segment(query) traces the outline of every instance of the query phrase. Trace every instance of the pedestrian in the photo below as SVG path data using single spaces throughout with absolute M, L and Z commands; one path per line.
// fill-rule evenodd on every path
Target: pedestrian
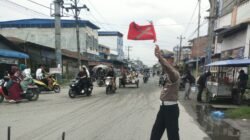
M 241 70 L 239 71 L 238 82 L 238 86 L 241 91 L 241 97 L 243 97 L 244 92 L 245 94 L 245 90 L 247 87 L 248 75 L 243 71 L 245 70 Z
M 175 69 L 173 65 L 174 59 L 174 58 L 173 54 L 162 55 L 162 53 L 160 50 L 158 45 L 156 45 L 155 50 L 155 56 L 158 58 L 161 65 L 165 74 L 167 74 L 166 81 L 163 87 L 163 89 L 160 96 L 161 105 L 154 124 L 152 130 L 150 140 L 160 140 L 166 128 L 168 140 L 179 140 L 179 121 L 178 123 L 179 115 L 179 109 L 177 101 L 178 99 L 178 89 L 180 80 L 180 76 L 178 70 Z
M 212 72 L 208 71 L 206 72 L 200 76 L 198 80 L 197 79 L 198 91 L 197 100 L 198 102 L 202 102 L 202 94 L 203 90 L 206 86 L 207 79 L 210 75 L 211 77 L 211 73 Z
M 188 69 L 186 72 L 186 73 L 183 78 L 184 79 L 185 87 L 185 91 L 184 100 L 186 100 L 186 99 L 190 100 L 190 96 L 189 98 L 191 87 L 195 82 L 195 78 L 194 77 Z

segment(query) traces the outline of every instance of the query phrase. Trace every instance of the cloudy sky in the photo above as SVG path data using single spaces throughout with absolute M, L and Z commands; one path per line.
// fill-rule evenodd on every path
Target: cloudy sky
M 127 35 L 129 23 L 133 21 L 141 25 L 148 24 L 148 21 L 153 21 L 157 36 L 157 44 L 159 44 L 160 48 L 167 49 L 172 51 L 174 46 L 179 44 L 177 37 L 181 35 L 185 37 L 183 41 L 183 45 L 188 45 L 188 40 L 189 40 L 197 36 L 197 25 L 198 15 L 197 0 L 79 0 L 79 4 L 85 4 L 89 7 L 90 11 L 82 10 L 80 18 L 89 20 L 101 28 L 102 31 L 119 31 L 124 34 L 124 49 L 125 51 L 127 46 L 132 46 L 130 56 L 134 59 L 140 59 L 147 65 L 151 66 L 157 62 L 154 56 L 153 49 L 154 51 L 154 43 L 151 41 L 135 41 L 127 40 Z M 28 18 L 50 18 L 50 10 L 45 7 L 49 7 L 54 0 L 0 0 L 0 21 Z M 205 35 L 207 31 L 207 20 L 203 19 L 208 15 L 209 4 L 208 0 L 201 0 L 201 35 Z M 71 0 L 63 0 L 67 3 Z M 72 16 L 67 18 L 73 18 Z M 125 52 L 126 56 L 127 52 Z

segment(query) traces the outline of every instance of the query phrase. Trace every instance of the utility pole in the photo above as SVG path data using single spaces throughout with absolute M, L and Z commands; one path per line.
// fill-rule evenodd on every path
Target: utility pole
M 211 63 L 212 48 L 214 37 L 214 26 L 215 22 L 214 18 L 215 19 L 217 15 L 216 16 L 216 11 L 217 1 L 215 0 L 209 0 L 210 6 L 209 17 L 206 18 L 209 20 L 208 29 L 208 41 L 207 56 L 207 64 Z
M 197 45 L 199 48 L 198 44 L 199 46 L 199 42 L 200 38 L 199 40 L 200 34 L 200 20 L 201 16 L 200 15 L 201 6 L 201 2 L 202 1 L 198 0 L 199 9 L 198 7 L 199 11 L 198 9 L 198 22 L 197 37 Z M 197 56 L 196 61 L 196 79 L 198 76 L 199 72 L 198 71 L 199 69 L 198 62 L 199 64 L 198 59 L 198 51 L 199 51 L 197 48 L 196 53 Z
M 54 6 L 55 12 L 54 10 L 55 22 L 55 45 L 56 53 L 55 51 L 56 57 L 56 65 L 57 65 L 56 67 L 61 70 L 62 73 L 62 61 L 61 44 L 61 16 L 60 12 L 61 8 L 60 8 L 63 3 L 63 0 L 54 0 Z M 57 80 L 60 81 L 61 81 L 61 74 L 57 74 Z
M 131 50 L 132 46 L 127 46 L 128 56 L 128 60 L 130 60 L 130 57 L 129 53 Z
M 87 9 L 88 12 L 89 10 L 89 9 L 85 4 L 82 6 L 78 6 L 78 1 L 76 0 L 74 0 L 74 4 L 70 4 L 72 5 L 69 7 L 65 7 L 66 11 L 71 10 L 69 9 L 73 10 L 75 20 L 76 28 L 76 37 L 77 45 L 78 61 L 78 65 L 80 69 L 81 64 L 81 60 L 80 45 L 79 30 L 79 16 L 81 9 Z
M 176 48 L 177 48 L 176 53 L 176 65 L 180 64 L 179 63 L 179 45 L 177 45 Z
M 180 47 L 179 45 L 180 49 L 179 47 L 180 52 L 179 50 L 179 57 L 178 55 L 179 59 L 178 65 L 180 65 L 181 61 L 182 49 L 182 40 L 186 38 L 184 36 L 183 38 L 181 34 L 179 38 L 178 36 L 177 39 L 180 39 Z

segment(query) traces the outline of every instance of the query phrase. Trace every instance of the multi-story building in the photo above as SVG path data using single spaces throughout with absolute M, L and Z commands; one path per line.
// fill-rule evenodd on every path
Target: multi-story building
M 105 31 L 100 31 L 102 32 L 98 32 L 99 40 L 99 44 L 101 44 L 109 47 L 111 52 L 111 54 L 116 55 L 118 55 L 118 60 L 123 60 L 124 58 L 123 41 L 123 34 L 119 32 Z
M 214 31 L 216 32 L 214 53 L 216 54 L 220 53 L 221 54 L 220 59 L 230 59 L 245 58 L 250 56 L 249 43 L 250 45 L 250 0 L 220 0 L 217 6 L 217 17 L 215 20 L 215 26 Z
M 0 22 L 0 34 L 1 34 L 7 37 L 14 37 L 22 39 L 22 40 L 32 42 L 40 45 L 47 46 L 53 48 L 55 48 L 55 28 L 54 30 L 55 23 L 54 19 L 25 19 L 21 20 L 17 20 Z M 79 23 L 80 48 L 80 52 L 86 52 L 94 54 L 98 54 L 97 49 L 98 51 L 98 34 L 97 29 L 98 31 L 99 27 L 92 23 L 88 21 L 84 20 L 80 20 Z M 76 34 L 75 24 L 75 20 L 61 20 L 61 48 L 64 49 L 72 51 L 77 51 Z

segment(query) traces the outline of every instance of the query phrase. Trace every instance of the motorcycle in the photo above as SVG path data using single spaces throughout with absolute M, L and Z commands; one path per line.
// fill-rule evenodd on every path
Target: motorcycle
M 97 85 L 100 87 L 102 87 L 105 83 L 103 78 L 99 77 L 98 77 L 97 81 Z
M 92 94 L 93 86 L 92 82 L 90 78 L 86 78 L 82 79 L 78 78 L 75 81 L 74 79 L 71 85 L 70 83 L 70 88 L 68 93 L 70 98 L 74 98 L 78 95 L 85 95 L 90 96 Z
M 35 86 L 36 85 L 37 85 L 40 91 L 54 91 L 56 93 L 60 93 L 60 86 L 54 77 L 54 76 L 51 75 L 50 77 L 52 81 L 52 88 L 49 88 L 47 84 L 42 81 L 34 79 Z
M 106 77 L 105 83 L 106 87 L 106 94 L 108 94 L 115 93 L 116 89 L 113 84 L 112 78 L 114 77 Z
M 26 93 L 25 94 L 21 94 L 21 98 L 24 99 L 26 99 L 30 101 L 34 101 L 38 100 L 39 96 L 39 91 L 37 86 L 33 84 L 29 84 L 31 85 L 28 85 L 28 88 Z M 1 104 L 4 100 L 4 99 L 8 100 L 10 99 L 8 91 L 6 87 L 7 85 L 7 81 L 8 83 L 9 78 L 3 78 L 5 79 L 1 79 L 0 82 L 0 102 Z
M 149 77 L 148 76 L 144 76 L 143 78 L 143 82 L 146 83 L 147 83 Z
M 162 87 L 164 86 L 165 80 L 163 76 L 161 76 L 159 80 L 159 86 Z

